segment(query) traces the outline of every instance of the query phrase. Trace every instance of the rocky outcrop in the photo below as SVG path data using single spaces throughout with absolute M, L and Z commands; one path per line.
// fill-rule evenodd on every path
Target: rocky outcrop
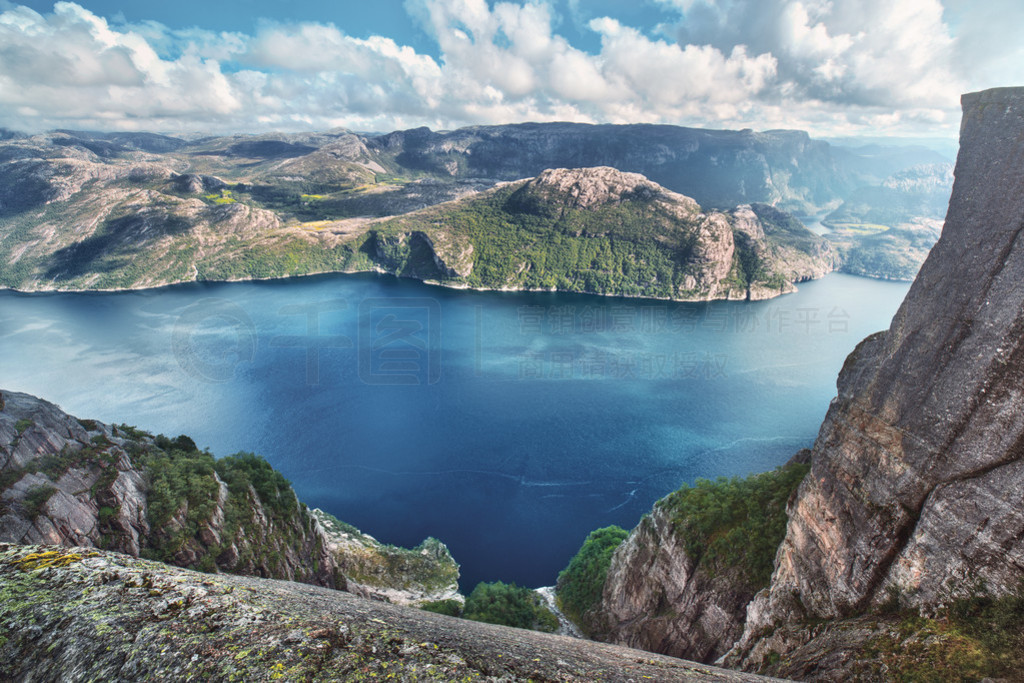
M 0 411 L 0 541 L 104 548 L 163 560 L 181 566 L 290 580 L 343 589 L 408 605 L 444 599 L 462 599 L 458 594 L 458 567 L 443 544 L 431 538 L 414 550 L 386 546 L 321 511 L 309 511 L 296 498 L 287 482 L 260 459 L 244 454 L 216 461 L 207 453 L 198 452 L 189 438 L 154 437 L 130 428 L 74 418 L 48 402 L 17 392 L 3 392 L 3 407 Z
M 191 194 L 198 194 L 219 191 L 227 187 L 227 184 L 218 177 L 191 173 L 189 174 L 175 175 L 171 177 L 170 181 L 173 188 L 179 192 Z
M 545 203 L 552 203 L 572 209 L 589 209 L 609 205 L 618 205 L 625 201 L 638 200 L 658 200 L 672 207 L 682 217 L 693 217 L 701 212 L 696 200 L 668 190 L 640 174 L 624 172 L 607 166 L 587 168 L 558 168 L 546 170 L 524 185 L 517 193 L 517 201 L 524 207 L 543 211 Z
M 337 571 L 345 577 L 346 590 L 365 597 L 372 597 L 403 605 L 416 605 L 447 600 L 465 602 L 458 585 L 459 569 L 445 545 L 436 539 L 429 538 L 412 550 L 382 544 L 372 537 L 317 508 L 311 511 L 318 533 L 324 540 L 324 547 L 337 566 Z
M 381 270 L 405 277 L 434 281 L 465 279 L 472 274 L 474 245 L 463 236 L 455 236 L 445 229 L 428 231 L 416 230 L 405 232 L 373 232 L 364 247 L 377 267 Z
M 842 262 L 830 242 L 813 234 L 793 215 L 766 204 L 752 204 L 738 207 L 730 213 L 738 251 L 738 259 L 748 286 L 747 299 L 762 300 L 777 296 L 780 291 L 784 293 L 797 290 L 794 284 L 823 277 L 834 270 Z
M 693 486 L 686 485 L 657 502 L 611 556 L 599 605 L 582 615 L 582 624 L 593 637 L 606 641 L 698 661 L 713 662 L 726 653 L 743 631 L 748 605 L 759 590 L 768 584 L 774 551 L 783 536 L 786 523 L 785 507 L 807 472 L 810 452 L 804 449 L 782 468 L 742 479 L 699 481 Z
M 593 642 L 470 621 L 392 605 L 318 587 L 250 577 L 202 574 L 105 551 L 82 548 L 0 545 L 0 679 L 15 681 L 70 679 L 116 681 L 159 680 L 301 680 L 305 681 L 386 680 L 623 682 L 645 680 L 723 683 L 764 680 L 759 677 Z
M 644 518 L 614 555 L 604 587 L 599 620 L 605 622 L 592 634 L 600 640 L 697 661 L 713 661 L 725 653 L 742 632 L 746 607 L 754 594 L 730 573 L 710 574 L 689 557 L 667 511 L 657 505 L 649 516 Z
M 1024 519 L 1016 493 L 1024 488 L 1024 319 L 1024 221 L 1024 89 L 1000 89 L 965 95 L 960 151 L 952 197 L 942 236 L 926 261 L 888 331 L 866 339 L 849 358 L 839 378 L 839 395 L 832 403 L 814 447 L 812 469 L 791 508 L 787 534 L 779 550 L 772 585 L 751 604 L 744 637 L 730 661 L 746 666 L 755 665 L 749 655 L 777 627 L 804 619 L 839 619 L 896 600 L 901 606 L 930 610 L 952 599 L 982 592 L 996 597 L 1016 591 L 1024 575 Z
M 120 182 L 145 183 L 164 180 L 172 176 L 172 171 L 162 164 L 150 162 L 123 161 L 117 164 L 103 163 L 87 152 L 74 155 L 65 152 L 59 156 L 52 150 L 52 156 L 40 157 L 32 154 L 0 164 L 0 216 L 13 214 L 67 200 L 90 184 L 106 185 Z

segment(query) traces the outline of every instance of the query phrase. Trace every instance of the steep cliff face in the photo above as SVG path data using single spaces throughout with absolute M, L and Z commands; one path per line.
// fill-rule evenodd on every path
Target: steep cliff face
M 813 450 L 813 466 L 791 509 L 787 534 L 779 550 L 771 588 L 752 604 L 740 654 L 755 647 L 775 626 L 805 618 L 837 618 L 872 609 L 894 598 L 902 605 L 930 609 L 949 599 L 982 592 L 998 597 L 1015 591 L 1024 576 L 1024 518 L 1017 493 L 1024 488 L 1024 290 L 1024 115 L 1024 89 L 1000 89 L 965 95 L 960 151 L 946 226 L 888 331 L 865 340 L 849 358 L 839 380 L 839 394 L 830 407 Z
M 590 634 L 601 640 L 699 661 L 713 662 L 727 651 L 743 631 L 747 606 L 758 590 L 767 585 L 776 548 L 786 529 L 785 505 L 807 472 L 806 449 L 783 468 L 742 479 L 703 481 L 682 488 L 659 501 L 615 551 L 607 570 L 599 606 L 583 615 Z
M 25 394 L 4 391 L 0 417 L 0 541 L 104 548 L 165 561 L 180 566 L 291 580 L 354 591 L 404 604 L 460 597 L 457 592 L 458 567 L 443 544 L 431 538 L 414 551 L 386 546 L 319 510 L 310 511 L 297 500 L 289 484 L 263 460 L 244 453 L 215 461 L 210 454 L 198 451 L 187 436 L 172 440 L 68 415 L 54 405 Z
M 614 556 L 605 585 L 600 617 L 603 629 L 593 633 L 599 639 L 641 649 L 699 661 L 713 661 L 723 654 L 742 632 L 746 607 L 754 593 L 744 589 L 731 573 L 720 574 L 713 577 L 698 568 L 697 563 L 689 556 L 666 511 L 657 506 L 633 531 Z

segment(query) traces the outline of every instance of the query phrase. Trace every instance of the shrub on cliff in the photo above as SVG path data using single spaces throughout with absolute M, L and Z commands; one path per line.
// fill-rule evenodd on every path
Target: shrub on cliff
M 542 604 L 537 593 L 527 588 L 498 581 L 493 583 L 479 583 L 466 600 L 462 615 L 465 619 L 547 632 L 557 631 L 559 624 L 554 614 Z
M 449 616 L 457 617 L 461 616 L 463 605 L 458 600 L 452 599 L 435 601 L 429 601 L 421 604 L 419 609 Z
M 599 605 L 612 555 L 628 535 L 627 531 L 616 525 L 598 529 L 590 533 L 577 553 L 570 561 L 566 569 L 559 573 L 556 589 L 559 604 L 564 613 L 580 626 L 585 623 L 585 614 Z
M 289 481 L 277 471 L 263 458 L 250 452 L 240 452 L 217 460 L 215 465 L 218 475 L 226 482 L 231 493 L 244 498 L 251 485 L 263 505 L 279 515 L 285 516 L 294 513 L 299 504 Z
M 693 486 L 685 485 L 658 503 L 670 513 L 676 531 L 683 540 L 687 554 L 695 563 L 711 575 L 726 570 L 736 570 L 753 592 L 767 586 L 771 577 L 776 551 L 785 534 L 787 520 L 786 505 L 789 498 L 809 470 L 809 465 L 795 463 L 775 470 L 742 478 L 698 479 Z
M 1019 680 L 1024 667 L 1024 585 L 1020 585 L 1010 595 L 992 596 L 983 585 L 979 585 L 967 596 L 952 599 L 926 617 L 916 609 L 907 608 L 896 612 L 898 620 L 869 641 L 863 651 L 865 656 L 883 663 L 893 680 L 916 681 Z
M 23 502 L 26 514 L 30 520 L 35 520 L 41 512 L 43 507 L 53 495 L 58 490 L 51 485 L 36 485 L 29 489 L 26 494 Z

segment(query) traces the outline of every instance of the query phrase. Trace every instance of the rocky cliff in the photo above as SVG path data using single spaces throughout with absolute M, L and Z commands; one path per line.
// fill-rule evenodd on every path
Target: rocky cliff
M 849 358 L 838 380 L 839 394 L 830 407 L 813 450 L 812 469 L 793 506 L 770 593 L 759 600 L 747 628 L 749 637 L 776 621 L 803 617 L 834 618 L 879 605 L 895 591 L 907 605 L 928 606 L 983 586 L 995 596 L 1013 591 L 1024 577 L 1024 519 L 1013 495 L 1024 486 L 1024 291 L 1019 284 L 1024 273 L 1024 89 L 1000 89 L 963 96 L 964 113 L 955 183 L 944 230 L 887 332 L 866 339 Z
M 685 486 L 658 502 L 615 551 L 608 567 L 599 604 L 582 616 L 591 636 L 605 641 L 709 663 L 724 655 L 743 631 L 747 606 L 759 589 L 767 586 L 775 550 L 785 531 L 785 506 L 807 471 L 806 450 L 783 468 L 744 479 L 700 481 L 694 486 Z
M 180 566 L 291 580 L 342 589 L 405 604 L 458 598 L 458 568 L 443 544 L 431 538 L 412 551 L 384 545 L 319 510 L 308 511 L 296 498 L 289 484 L 263 460 L 247 453 L 216 460 L 207 452 L 199 452 L 188 437 L 157 437 L 126 427 L 73 418 L 48 402 L 17 392 L 3 392 L 0 404 L 0 541 L 103 548 L 165 561 Z
M 740 588 L 731 572 L 715 575 L 698 569 L 697 562 L 686 553 L 684 540 L 677 534 L 667 511 L 659 506 L 636 527 L 614 556 L 604 588 L 601 608 L 604 630 L 594 632 L 597 639 L 698 661 L 713 661 L 725 653 L 729 643 L 742 633 L 746 607 L 753 595 L 749 589 Z
M 606 637 L 642 647 L 694 657 L 725 655 L 720 661 L 728 666 L 804 680 L 980 680 L 989 676 L 1018 680 L 1024 663 L 1024 519 L 1019 502 L 1024 474 L 1024 243 L 1024 87 L 965 94 L 960 153 L 945 228 L 888 330 L 866 338 L 847 359 L 838 379 L 838 389 L 810 455 L 810 471 L 786 506 L 787 520 L 775 552 L 772 576 L 752 601 L 736 575 L 701 571 L 696 560 L 723 534 L 697 525 L 681 526 L 660 502 L 615 553 L 607 575 L 601 613 L 611 626 Z M 705 499 L 699 509 L 727 517 L 744 506 L 719 495 Z M 759 522 L 742 534 L 749 544 L 760 540 L 769 527 Z

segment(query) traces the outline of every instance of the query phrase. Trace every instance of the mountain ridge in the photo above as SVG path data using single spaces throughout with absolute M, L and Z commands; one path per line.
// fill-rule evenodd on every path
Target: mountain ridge
M 817 214 L 834 208 L 859 188 L 874 187 L 910 163 L 933 163 L 942 159 L 919 151 L 859 156 L 792 131 L 718 131 L 662 126 L 587 126 L 580 124 L 523 124 L 483 127 L 436 133 L 428 130 L 401 131 L 379 136 L 364 136 L 341 130 L 322 133 L 180 138 L 139 133 L 93 133 L 67 130 L 0 141 L 0 286 L 17 289 L 121 289 L 195 280 L 259 279 L 373 268 L 346 246 L 374 220 L 404 215 L 556 168 L 611 166 L 625 172 L 642 172 L 668 190 L 691 196 L 707 209 L 728 209 L 753 203 Z M 884 225 L 866 225 L 876 195 L 889 202 L 896 189 L 880 188 L 845 218 L 853 228 L 841 236 L 840 269 L 845 253 L 851 253 L 852 271 L 873 276 L 906 278 L 912 275 L 930 243 L 932 232 L 903 229 L 918 205 L 910 201 Z M 130 271 L 135 259 L 144 266 Z
M 180 174 L 133 165 L 102 176 L 83 160 L 67 168 L 70 178 L 58 186 L 56 200 L 71 197 L 88 182 L 94 185 L 86 201 L 71 201 L 68 211 L 27 221 L 0 241 L 8 252 L 8 268 L 0 274 L 8 286 L 29 291 L 144 288 L 184 282 L 253 279 L 337 272 L 385 272 L 449 286 L 511 290 L 556 290 L 683 300 L 767 298 L 795 290 L 791 283 L 820 277 L 836 266 L 830 247 L 787 214 L 763 205 L 741 206 L 729 212 L 703 212 L 693 199 L 668 190 L 642 176 L 607 167 L 547 170 L 535 179 L 516 181 L 391 218 L 288 224 L 275 212 L 237 201 L 234 192 L 215 176 Z M 207 202 L 193 195 L 206 192 Z

